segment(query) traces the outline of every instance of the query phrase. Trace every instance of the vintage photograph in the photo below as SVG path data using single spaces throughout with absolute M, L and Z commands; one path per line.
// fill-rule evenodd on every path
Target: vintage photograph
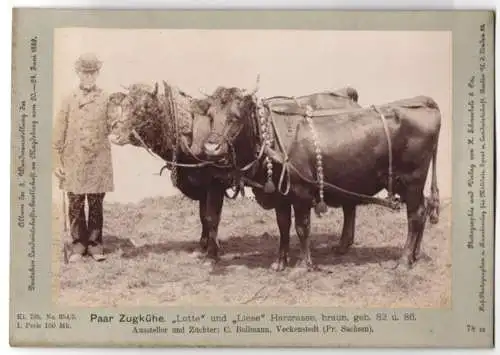
M 112 29 L 106 28 L 55 28 L 53 48 L 52 187 L 53 301 L 60 305 L 89 307 L 154 306 L 225 306 L 232 305 L 418 308 L 451 308 L 452 279 L 451 215 L 452 203 L 452 37 L 450 31 L 389 31 Z

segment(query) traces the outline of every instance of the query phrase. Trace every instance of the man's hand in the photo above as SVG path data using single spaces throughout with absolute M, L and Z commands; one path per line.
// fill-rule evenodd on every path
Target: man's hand
M 57 166 L 54 172 L 55 175 L 59 180 L 61 183 L 65 178 L 65 173 L 63 168 L 59 166 L 58 168 Z

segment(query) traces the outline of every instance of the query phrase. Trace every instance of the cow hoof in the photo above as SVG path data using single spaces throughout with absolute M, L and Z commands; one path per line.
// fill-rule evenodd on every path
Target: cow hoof
M 206 258 L 203 262 L 203 266 L 208 268 L 212 268 L 212 267 L 216 266 L 216 265 L 219 260 L 217 259 L 210 258 Z
M 283 260 L 276 260 L 271 266 L 271 270 L 275 271 L 276 272 L 284 271 L 285 270 L 287 266 L 287 262 Z
M 439 217 L 434 215 L 431 215 L 429 218 L 430 223 L 433 224 L 437 224 L 439 221 Z
M 200 247 L 202 251 L 202 252 L 206 252 L 208 248 L 208 239 L 204 238 L 201 238 L 199 242 Z
M 382 266 L 387 269 L 392 270 L 396 270 L 398 268 L 399 264 L 398 260 L 391 260 L 381 263 L 381 267 Z
M 402 256 L 397 260 L 393 269 L 397 269 L 410 270 L 413 268 L 414 260 L 409 256 Z
M 332 248 L 333 253 L 336 255 L 344 255 L 349 251 L 350 245 L 337 245 Z
M 304 270 L 309 272 L 318 270 L 318 267 L 310 261 L 301 260 L 296 266 L 296 269 L 299 269 Z
M 394 260 L 390 260 L 385 262 L 380 265 L 384 267 L 385 268 L 391 270 L 409 270 L 413 267 L 413 263 L 409 263 L 407 258 L 405 257 L 401 257 L 401 258 Z
M 413 269 L 414 264 L 413 263 L 409 263 L 407 262 L 403 264 L 402 263 L 402 267 L 405 271 L 409 271 Z
M 307 270 L 308 272 L 317 271 L 321 271 L 321 269 L 315 264 L 310 264 L 312 265 L 308 265 Z

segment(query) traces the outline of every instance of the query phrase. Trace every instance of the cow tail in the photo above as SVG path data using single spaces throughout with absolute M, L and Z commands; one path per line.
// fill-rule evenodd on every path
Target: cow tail
M 437 173 L 436 169 L 437 161 L 437 156 L 438 144 L 436 143 L 433 153 L 432 160 L 432 172 L 431 191 L 431 195 L 429 201 L 429 219 L 432 224 L 436 224 L 439 222 L 440 208 L 440 203 L 439 190 L 437 182 Z

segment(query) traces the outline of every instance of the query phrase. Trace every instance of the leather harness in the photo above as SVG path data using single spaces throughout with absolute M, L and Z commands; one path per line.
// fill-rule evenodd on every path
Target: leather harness
M 387 197 L 383 199 L 346 190 L 340 187 L 322 180 L 319 173 L 320 181 L 314 181 L 304 176 L 296 166 L 290 161 L 279 132 L 274 121 L 272 113 L 283 115 L 297 116 L 303 116 L 308 123 L 312 132 L 314 132 L 314 124 L 312 118 L 319 117 L 326 117 L 341 113 L 348 113 L 366 111 L 366 108 L 342 110 L 336 109 L 323 109 L 314 111 L 308 106 L 304 108 L 299 105 L 297 101 L 298 109 L 288 109 L 280 110 L 270 107 L 269 102 L 264 102 L 263 105 L 269 113 L 265 119 L 271 127 L 277 142 L 277 151 L 264 143 L 265 149 L 265 155 L 274 161 L 282 165 L 282 170 L 278 187 L 278 191 L 284 195 L 288 194 L 290 187 L 289 175 L 287 173 L 289 169 L 293 170 L 302 180 L 320 187 L 320 197 L 322 201 L 322 188 L 325 187 L 357 200 L 361 200 L 366 202 L 384 206 L 394 210 L 400 210 L 400 205 L 399 200 L 395 197 L 393 189 L 393 160 L 392 143 L 389 128 L 385 116 L 374 104 L 369 108 L 374 110 L 381 119 L 388 144 L 388 156 L 389 160 L 388 175 Z M 288 175 L 286 191 L 282 191 L 283 176 Z M 316 148 L 316 154 L 322 154 L 317 143 L 313 142 Z M 316 136 L 312 133 L 314 141 Z M 258 115 L 263 113 L 262 109 Z

